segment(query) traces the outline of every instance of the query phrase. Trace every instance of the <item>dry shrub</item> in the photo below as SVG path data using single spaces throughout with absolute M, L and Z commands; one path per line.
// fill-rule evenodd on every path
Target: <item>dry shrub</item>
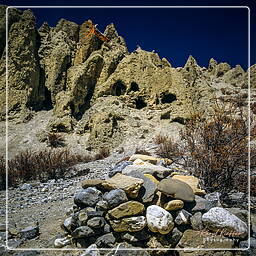
M 151 156 L 151 153 L 145 150 L 146 149 L 141 149 L 137 148 L 135 150 L 135 154 L 139 154 Z
M 192 167 L 194 170 L 194 175 L 202 179 L 208 191 L 212 191 L 219 190 L 227 192 L 233 189 L 243 190 L 245 188 L 240 188 L 236 181 L 240 177 L 242 173 L 246 173 L 248 166 L 248 122 L 246 114 L 241 108 L 236 108 L 237 104 L 228 106 L 229 107 L 220 106 L 216 104 L 214 108 L 214 113 L 209 119 L 203 119 L 202 115 L 199 114 L 192 119 L 186 124 L 186 128 L 184 132 L 182 132 L 182 137 L 185 141 L 188 154 L 186 165 Z M 252 151 L 252 160 L 255 161 L 255 152 Z M 255 137 L 255 134 L 250 134 L 254 137 Z M 233 186 L 237 183 L 237 187 Z
M 165 142 L 169 137 L 166 135 L 159 134 L 155 136 L 157 137 L 154 138 L 154 142 L 158 145 L 159 145 Z
M 158 148 L 156 152 L 158 155 L 164 158 L 172 159 L 173 161 L 177 161 L 181 158 L 183 158 L 183 148 L 180 144 L 173 141 L 173 139 L 165 135 L 157 135 L 155 139 L 155 143 L 158 144 Z
M 56 133 L 54 133 L 48 132 L 46 136 L 46 140 L 48 145 L 49 146 L 53 148 L 61 147 L 65 146 L 65 140 L 62 134 Z
M 163 142 L 159 144 L 158 152 L 161 156 L 170 158 L 173 157 L 181 157 L 184 161 L 184 167 L 188 169 L 197 177 L 203 180 L 206 191 L 217 191 L 228 192 L 234 189 L 241 191 L 245 191 L 247 186 L 247 181 L 248 159 L 248 136 L 249 138 L 247 112 L 242 111 L 242 109 L 237 107 L 237 101 L 235 104 L 231 104 L 227 107 L 216 104 L 213 110 L 213 115 L 207 117 L 201 113 L 196 114 L 192 119 L 187 121 L 185 128 L 180 134 L 183 142 L 175 145 L 170 138 L 166 138 Z M 256 150 L 251 148 L 251 166 L 255 166 L 256 160 Z M 255 138 L 255 129 L 251 130 L 251 139 Z
M 96 160 L 100 160 L 106 158 L 110 155 L 110 150 L 108 148 L 104 147 L 103 146 L 95 156 L 94 159 Z
M 80 155 L 72 153 L 69 149 L 52 149 L 50 150 L 45 150 L 34 152 L 30 150 L 23 151 L 18 154 L 12 159 L 8 161 L 8 182 L 9 186 L 16 186 L 23 182 L 34 180 L 38 180 L 43 182 L 49 179 L 53 179 L 60 178 L 64 176 L 66 170 L 70 167 L 78 163 L 90 162 L 94 159 L 87 155 Z M 1 188 L 5 183 L 5 175 L 3 180 L 1 180 Z

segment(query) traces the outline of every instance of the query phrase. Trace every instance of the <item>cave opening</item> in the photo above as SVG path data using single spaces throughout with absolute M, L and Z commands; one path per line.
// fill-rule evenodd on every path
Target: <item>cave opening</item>
M 147 104 L 142 97 L 138 97 L 135 101 L 136 109 L 141 109 L 147 106 Z
M 136 82 L 132 82 L 131 84 L 130 91 L 135 91 L 133 92 L 139 91 L 139 87 L 137 83 Z
M 217 74 L 217 78 L 223 76 L 224 74 L 224 72 L 223 71 L 219 71 Z
M 115 82 L 112 88 L 112 95 L 117 96 L 123 95 L 126 91 L 126 87 L 123 83 L 122 81 L 118 80 L 119 81 Z
M 172 102 L 177 100 L 176 95 L 169 93 L 165 93 L 161 99 L 161 103 L 165 104 L 166 103 L 172 103 Z
M 185 121 L 186 122 L 184 118 L 180 117 L 178 117 L 174 118 L 171 122 L 175 122 L 179 123 L 183 125 L 185 125 Z
M 53 106 L 51 94 L 50 89 L 49 91 L 47 87 L 45 87 L 44 90 L 45 90 L 44 94 L 45 98 L 43 102 L 43 107 L 45 110 L 49 110 L 53 108 Z

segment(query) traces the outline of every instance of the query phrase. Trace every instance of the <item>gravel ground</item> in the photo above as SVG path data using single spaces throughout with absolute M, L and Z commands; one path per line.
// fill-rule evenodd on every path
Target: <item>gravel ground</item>
M 33 182 L 24 184 L 16 188 L 10 188 L 8 191 L 8 220 L 10 224 L 15 224 L 17 229 L 20 230 L 28 226 L 32 223 L 38 222 L 39 224 L 40 236 L 34 239 L 24 241 L 18 248 L 54 248 L 53 243 L 56 238 L 63 233 L 60 227 L 61 224 L 65 218 L 65 214 L 69 209 L 73 207 L 73 197 L 81 188 L 80 184 L 82 179 L 99 178 L 106 178 L 109 170 L 109 167 L 114 165 L 119 160 L 125 156 L 125 154 L 121 154 L 116 156 L 111 156 L 105 159 L 79 165 L 79 168 L 87 171 L 87 175 L 66 179 L 50 180 L 46 183 Z M 5 191 L 0 191 L 0 223 L 5 224 L 5 210 L 6 202 Z M 69 254 L 73 256 L 77 254 Z M 67 252 L 63 255 L 68 255 Z

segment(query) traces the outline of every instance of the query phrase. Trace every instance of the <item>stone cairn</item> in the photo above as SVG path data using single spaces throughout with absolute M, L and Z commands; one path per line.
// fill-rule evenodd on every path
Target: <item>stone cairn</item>
M 85 248 L 91 247 L 96 248 L 114 248 L 121 244 L 125 247 L 148 248 L 160 248 L 164 249 L 173 248 L 223 248 L 246 247 L 248 235 L 247 217 L 244 210 L 237 208 L 223 208 L 220 202 L 220 193 L 216 192 L 208 194 L 199 187 L 200 182 L 196 177 L 189 175 L 187 171 L 181 168 L 171 168 L 171 160 L 157 158 L 150 156 L 135 154 L 128 159 L 119 163 L 109 172 L 109 178 L 104 180 L 98 179 L 82 180 L 82 189 L 74 197 L 75 206 L 68 212 L 62 226 L 65 233 L 62 238 L 55 239 L 54 245 L 59 248 L 74 245 Z

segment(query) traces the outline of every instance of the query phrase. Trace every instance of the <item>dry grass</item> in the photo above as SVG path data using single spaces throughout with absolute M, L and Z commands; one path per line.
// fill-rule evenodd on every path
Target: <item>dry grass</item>
M 159 145 L 165 142 L 168 138 L 168 136 L 166 135 L 159 134 L 155 136 L 157 137 L 154 138 L 154 142 L 158 145 Z
M 94 160 L 93 158 L 87 155 L 80 155 L 72 153 L 69 149 L 51 149 L 49 150 L 43 150 L 35 152 L 28 150 L 19 153 L 12 159 L 8 161 L 8 182 L 9 186 L 16 186 L 23 182 L 34 180 L 38 180 L 43 182 L 49 179 L 53 179 L 62 178 L 68 168 L 78 163 L 83 163 L 88 162 Z M 4 189 L 5 187 L 5 164 L 2 164 L 3 160 L 2 156 L 0 161 L 1 165 L 1 180 L 0 187 Z
M 164 158 L 173 159 L 171 160 L 175 161 L 183 157 L 183 149 L 180 144 L 177 143 L 172 140 L 173 139 L 165 135 L 157 135 L 155 139 L 155 143 L 158 144 L 158 148 L 156 152 L 158 155 Z

